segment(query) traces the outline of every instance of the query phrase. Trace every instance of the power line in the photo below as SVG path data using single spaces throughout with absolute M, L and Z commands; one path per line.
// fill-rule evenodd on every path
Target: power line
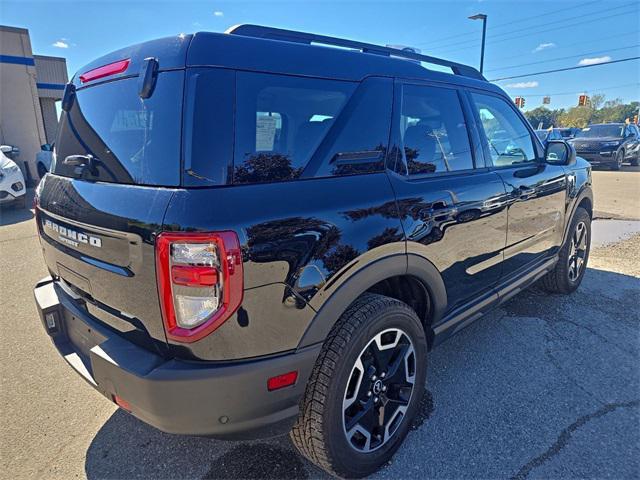
M 596 39 L 592 39 L 587 41 L 582 41 L 564 45 L 557 47 L 558 51 L 564 49 L 578 45 L 582 45 L 601 42 L 605 40 L 627 36 L 632 35 L 632 34 L 637 36 L 640 35 L 640 32 L 636 31 L 632 31 L 621 34 L 613 35 Z M 529 52 L 523 52 L 516 55 L 506 57 L 502 57 L 493 60 L 494 62 L 512 59 L 515 58 L 520 58 Z
M 574 58 L 589 55 L 613 52 L 623 50 L 640 47 L 640 44 L 639 44 L 613 49 L 608 49 L 596 51 L 582 53 L 569 56 L 562 57 L 558 57 L 550 59 L 527 63 L 496 68 L 484 71 L 492 71 L 512 69 L 515 68 L 532 65 L 552 62 Z
M 534 32 L 496 40 L 488 41 L 487 44 L 494 44 L 539 34 L 557 30 L 557 26 L 553 28 L 549 29 L 538 30 Z M 626 15 L 630 12 L 621 12 L 623 13 L 612 14 L 614 15 L 601 16 L 593 19 L 575 23 L 565 25 L 564 28 L 578 26 L 620 16 Z M 478 45 L 477 41 L 475 44 L 459 48 L 440 50 L 438 50 L 439 54 L 445 53 L 449 53 L 462 50 L 466 50 L 474 46 Z
M 499 33 L 496 35 L 492 35 L 492 39 L 501 37 L 515 33 L 520 33 L 523 31 L 540 28 L 541 26 L 545 27 L 551 25 L 560 24 L 582 18 L 588 17 L 592 17 L 600 11 L 601 10 L 587 13 L 581 15 L 573 16 L 567 19 L 560 19 L 550 22 L 546 22 L 542 25 L 534 25 L 515 30 Z M 635 5 L 630 5 L 626 4 L 606 10 L 607 13 L 622 9 L 628 9 L 632 7 L 630 11 L 636 9 Z M 466 40 L 442 46 L 436 48 L 448 47 L 465 44 L 474 41 L 472 40 Z M 629 13 L 625 11 L 621 13 L 623 14 Z
M 620 85 L 603 87 L 603 88 L 584 89 L 579 91 L 567 92 L 556 93 L 538 94 L 523 94 L 520 96 L 531 97 L 535 97 L 560 96 L 581 94 L 590 91 L 597 92 L 617 89 L 632 86 L 640 86 L 640 83 L 636 82 L 637 83 L 632 83 Z
M 492 26 L 492 30 L 494 30 L 517 23 L 543 17 L 549 17 L 549 12 L 538 15 L 531 16 Z M 434 40 L 430 42 L 425 42 L 416 45 L 427 44 L 439 43 L 445 40 L 457 38 L 464 36 L 477 35 L 477 32 L 469 32 L 465 33 L 453 35 Z M 572 6 L 563 9 L 555 10 L 554 15 L 561 12 L 571 10 L 575 11 L 576 7 Z M 584 7 L 597 3 L 601 3 L 601 0 L 593 0 L 595 1 L 587 2 L 581 6 Z
M 583 65 L 550 70 L 519 75 L 514 76 L 497 78 L 489 81 L 494 82 L 504 80 L 520 78 L 559 72 L 581 69 L 605 65 L 618 63 L 640 59 L 640 55 L 635 57 L 632 57 L 615 60 L 608 61 L 590 65 Z

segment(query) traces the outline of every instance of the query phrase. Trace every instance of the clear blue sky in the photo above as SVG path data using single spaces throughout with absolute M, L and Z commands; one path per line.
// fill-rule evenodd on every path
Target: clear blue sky
M 605 61 L 607 56 L 613 60 L 640 55 L 640 2 L 636 0 L 532 1 L 480 0 L 403 2 L 383 1 L 358 2 L 354 1 L 163 1 L 17 1 L 3 0 L 0 4 L 0 24 L 29 28 L 34 53 L 67 57 L 70 74 L 96 57 L 115 49 L 157 37 L 205 30 L 221 32 L 231 25 L 242 23 L 254 23 L 346 37 L 381 44 L 400 44 L 419 47 L 424 53 L 478 66 L 482 22 L 466 19 L 470 15 L 481 12 L 488 15 L 487 45 L 485 59 L 485 75 L 490 79 Z M 497 82 L 513 97 L 520 95 L 526 97 L 526 110 L 542 105 L 542 97 L 550 93 L 552 109 L 576 105 L 578 93 L 604 93 L 608 99 L 619 98 L 625 101 L 640 100 L 640 60 L 545 75 L 528 75 L 522 78 Z

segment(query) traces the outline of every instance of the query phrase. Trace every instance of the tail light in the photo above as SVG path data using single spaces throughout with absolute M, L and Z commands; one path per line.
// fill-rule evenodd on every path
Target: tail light
M 156 255 L 158 286 L 165 328 L 168 338 L 180 342 L 192 342 L 200 339 L 214 331 L 239 308 L 243 297 L 243 274 L 241 252 L 238 238 L 235 232 L 226 231 L 213 233 L 163 233 L 158 236 L 156 244 Z

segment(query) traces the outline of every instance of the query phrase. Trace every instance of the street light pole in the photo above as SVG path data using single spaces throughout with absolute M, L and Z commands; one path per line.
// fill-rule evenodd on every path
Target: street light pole
M 474 20 L 483 20 L 482 41 L 481 46 L 480 69 L 480 73 L 483 74 L 484 56 L 485 48 L 486 28 L 487 14 L 476 14 L 467 18 Z

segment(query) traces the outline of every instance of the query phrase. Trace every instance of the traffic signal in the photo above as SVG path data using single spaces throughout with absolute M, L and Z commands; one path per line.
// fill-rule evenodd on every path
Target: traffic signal
M 589 99 L 590 98 L 586 95 L 580 95 L 579 98 L 578 102 L 578 106 L 587 106 Z
M 523 97 L 516 97 L 515 99 L 515 103 L 518 108 L 524 108 L 525 104 L 525 98 Z

